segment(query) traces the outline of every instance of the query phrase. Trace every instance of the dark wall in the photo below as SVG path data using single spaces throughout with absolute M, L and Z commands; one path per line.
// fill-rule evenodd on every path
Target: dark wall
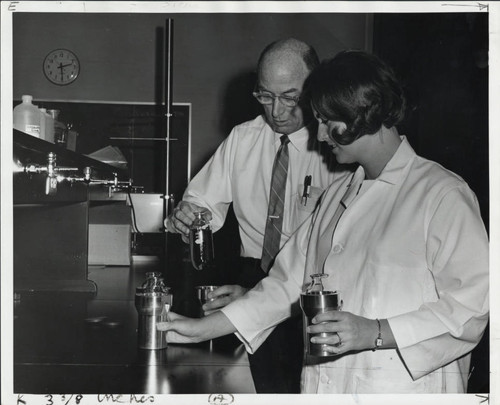
M 478 197 L 484 222 L 488 228 L 489 214 L 488 135 L 488 13 L 423 14 L 376 14 L 374 18 L 374 52 L 393 66 L 405 84 L 410 105 L 407 119 L 400 128 L 400 132 L 407 135 L 412 145 L 420 155 L 436 161 L 464 178 Z M 489 392 L 489 328 L 473 353 L 468 392 L 473 393 Z
M 407 135 L 412 145 L 420 155 L 436 161 L 464 178 L 478 196 L 484 221 L 488 228 L 489 214 L 488 137 L 488 14 L 484 13 L 418 13 L 412 14 L 376 14 L 374 18 L 374 52 L 392 65 L 400 76 L 406 87 L 409 103 L 407 118 L 399 131 Z

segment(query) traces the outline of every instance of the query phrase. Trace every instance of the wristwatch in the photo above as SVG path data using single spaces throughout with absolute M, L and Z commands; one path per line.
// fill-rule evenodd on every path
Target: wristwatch
M 381 324 L 379 320 L 380 319 L 376 319 L 378 327 L 378 335 L 375 341 L 375 346 L 373 350 L 375 351 L 383 345 L 383 341 L 381 333 Z

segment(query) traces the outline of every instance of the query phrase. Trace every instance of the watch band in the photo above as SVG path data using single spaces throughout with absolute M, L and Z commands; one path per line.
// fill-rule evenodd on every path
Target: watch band
M 378 327 L 378 335 L 375 341 L 375 346 L 373 350 L 375 351 L 383 345 L 383 341 L 381 333 L 381 324 L 379 319 L 376 319 Z

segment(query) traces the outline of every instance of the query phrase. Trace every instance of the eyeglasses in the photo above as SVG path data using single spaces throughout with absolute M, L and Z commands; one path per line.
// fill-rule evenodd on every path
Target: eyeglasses
M 253 92 L 253 95 L 261 105 L 269 105 L 273 104 L 275 99 L 278 99 L 284 106 L 289 107 L 295 107 L 300 99 L 300 96 L 296 96 L 276 95 L 271 93 Z

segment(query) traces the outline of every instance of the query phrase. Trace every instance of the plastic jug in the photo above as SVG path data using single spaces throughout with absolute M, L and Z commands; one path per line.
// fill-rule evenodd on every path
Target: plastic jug
M 22 95 L 22 103 L 16 106 L 13 111 L 13 123 L 14 129 L 24 132 L 28 134 L 36 137 L 40 137 L 41 131 L 41 113 L 36 105 L 32 104 L 33 98 L 31 95 Z

